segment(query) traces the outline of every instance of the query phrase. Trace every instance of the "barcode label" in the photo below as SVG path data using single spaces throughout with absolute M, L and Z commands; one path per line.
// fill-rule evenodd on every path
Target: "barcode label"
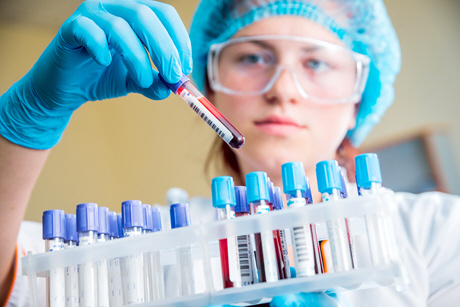
M 315 275 L 315 266 L 313 248 L 310 229 L 306 226 L 299 227 L 292 227 L 292 241 L 295 257 L 295 265 L 298 276 L 310 276 Z
M 185 89 L 183 89 L 180 96 L 201 118 L 228 144 L 233 138 L 233 136 L 231 133 L 223 124 L 218 121 L 212 113 L 201 104 L 197 98 L 193 96 L 190 92 Z
M 282 247 L 283 257 L 285 270 L 287 277 L 285 278 L 290 278 L 290 266 L 288 252 L 287 244 L 287 240 L 284 229 L 280 229 L 279 231 L 280 233 L 281 247 Z
M 250 241 L 248 235 L 237 236 L 238 252 L 242 285 L 247 285 L 253 283 L 252 271 L 250 255 Z

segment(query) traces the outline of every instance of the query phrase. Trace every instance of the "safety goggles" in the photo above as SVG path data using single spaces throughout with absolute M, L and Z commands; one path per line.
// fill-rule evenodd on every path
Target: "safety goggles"
M 208 75 L 210 86 L 212 90 L 234 95 L 255 95 L 267 93 L 285 70 L 290 73 L 292 80 L 302 97 L 325 103 L 338 103 L 359 102 L 365 86 L 369 70 L 370 59 L 366 55 L 359 54 L 341 46 L 320 40 L 302 37 L 278 35 L 269 35 L 234 38 L 222 43 L 211 45 L 208 57 Z

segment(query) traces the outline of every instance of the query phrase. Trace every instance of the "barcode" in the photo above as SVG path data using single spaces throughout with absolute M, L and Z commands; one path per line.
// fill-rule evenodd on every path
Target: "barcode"
M 248 237 L 247 235 L 237 236 L 238 252 L 239 260 L 241 273 L 241 277 L 251 277 L 251 271 L 249 255 L 249 244 Z
M 202 119 L 206 121 L 206 122 L 221 138 L 225 139 L 225 133 L 222 132 L 213 121 L 206 116 L 201 110 L 200 107 L 199 107 L 192 102 L 189 105 Z
M 311 253 L 310 249 L 308 248 L 307 241 L 306 232 L 304 226 L 300 226 L 302 227 L 294 227 L 293 230 L 293 236 L 294 240 L 293 245 L 298 258 L 297 258 L 299 263 L 301 262 L 310 261 Z

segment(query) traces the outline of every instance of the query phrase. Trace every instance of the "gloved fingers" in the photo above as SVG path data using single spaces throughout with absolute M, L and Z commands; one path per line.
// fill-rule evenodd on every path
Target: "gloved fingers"
M 178 50 L 166 28 L 159 18 L 151 8 L 145 5 L 132 1 L 118 1 L 116 2 L 103 3 L 103 7 L 110 13 L 124 19 L 130 26 L 147 49 L 154 64 L 157 68 L 162 76 L 170 83 L 175 83 L 179 81 L 182 75 L 181 62 Z M 165 20 L 165 24 L 179 22 L 176 20 Z
M 158 77 L 158 73 L 152 69 L 153 73 L 153 81 L 151 86 L 147 88 L 140 87 L 134 82 L 132 80 L 129 75 L 126 83 L 128 92 L 138 93 L 143 95 L 148 98 L 155 100 L 161 100 L 165 99 L 169 96 L 171 92 Z
M 307 293 L 301 293 L 291 294 L 274 297 L 270 304 L 270 307 L 308 307 L 312 306 L 331 307 L 342 307 L 341 301 L 336 299 L 336 297 L 331 297 L 325 293 L 319 292 L 311 292 Z M 347 304 L 343 306 L 348 306 Z
M 187 30 L 175 8 L 168 4 L 155 1 L 137 0 L 138 3 L 141 3 L 151 8 L 167 30 L 179 53 L 183 71 L 183 73 L 187 75 L 191 73 L 193 66 L 191 44 Z
M 147 88 L 152 85 L 153 79 L 152 69 L 148 55 L 144 48 L 142 43 L 127 21 L 122 18 L 115 15 L 111 14 L 104 9 L 107 4 L 104 3 L 104 8 L 101 3 L 93 2 L 92 5 L 97 5 L 98 8 L 93 7 L 88 14 L 91 18 L 104 32 L 107 38 L 108 44 L 120 54 L 123 62 L 128 71 L 129 74 L 140 87 Z
M 106 36 L 103 30 L 92 20 L 78 14 L 76 17 L 68 19 L 63 25 L 60 31 L 61 35 L 58 39 L 63 39 L 65 43 L 60 45 L 63 47 L 78 48 L 83 46 L 94 60 L 99 64 L 107 67 L 111 62 L 112 57 L 108 45 Z

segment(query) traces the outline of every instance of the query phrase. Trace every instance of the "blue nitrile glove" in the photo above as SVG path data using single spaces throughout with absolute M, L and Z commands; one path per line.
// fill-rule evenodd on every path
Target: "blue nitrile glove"
M 171 91 L 158 79 L 158 74 L 151 66 L 146 48 L 153 62 L 167 82 L 173 83 L 178 82 L 182 73 L 188 74 L 192 71 L 191 48 L 187 31 L 176 11 L 169 5 L 149 0 L 118 0 L 96 1 L 91 0 L 82 3 L 73 15 L 64 22 L 56 36 L 29 72 L 0 97 L 0 134 L 12 142 L 25 147 L 40 149 L 49 149 L 58 142 L 74 110 L 87 101 L 92 101 L 124 96 L 131 92 L 138 93 L 152 99 L 165 99 Z
M 274 297 L 270 304 L 270 307 L 308 307 L 312 306 L 323 307 L 353 307 L 349 301 L 343 294 L 333 293 L 327 294 L 322 292 L 318 293 L 314 292 L 308 293 L 301 293 L 291 294 Z

